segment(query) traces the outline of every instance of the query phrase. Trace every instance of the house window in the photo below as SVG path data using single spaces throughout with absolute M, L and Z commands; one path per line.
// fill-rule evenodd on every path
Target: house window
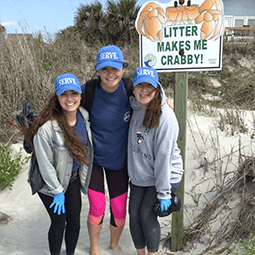
M 225 16 L 225 27 L 232 27 L 232 23 L 233 17 L 231 16 Z
M 252 26 L 250 27 L 255 27 L 255 19 L 248 19 L 248 25 Z
M 235 19 L 235 27 L 243 27 L 244 23 L 244 19 Z

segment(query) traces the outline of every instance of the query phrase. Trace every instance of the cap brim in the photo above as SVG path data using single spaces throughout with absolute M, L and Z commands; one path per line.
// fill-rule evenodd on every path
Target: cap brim
M 96 70 L 98 70 L 104 67 L 108 66 L 113 67 L 117 69 L 122 69 L 124 63 L 122 62 L 114 62 L 110 61 L 112 62 L 105 62 L 100 64 L 96 66 Z
M 157 84 L 158 84 L 157 82 L 153 80 L 148 78 L 150 76 L 146 77 L 140 77 L 137 79 L 133 81 L 133 86 L 139 85 L 138 84 L 143 82 L 147 82 L 156 88 L 157 88 Z
M 78 92 L 80 94 L 82 94 L 81 86 L 80 88 L 70 88 L 70 86 L 62 86 L 64 87 L 60 87 L 62 88 L 56 92 L 57 96 L 61 95 L 63 93 L 68 90 L 72 90 Z

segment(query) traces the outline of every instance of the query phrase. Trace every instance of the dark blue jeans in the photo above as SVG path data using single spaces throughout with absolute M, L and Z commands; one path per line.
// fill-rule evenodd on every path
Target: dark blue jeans
M 153 208 L 154 205 L 157 201 L 157 195 L 156 190 L 154 186 L 150 187 L 142 187 L 131 184 L 130 187 L 129 213 L 130 217 L 130 229 L 132 238 L 136 249 L 141 249 L 147 247 L 148 252 L 157 252 L 159 248 L 161 233 L 160 225 L 157 219 L 157 215 L 154 213 Z
M 38 192 L 38 194 L 42 201 L 49 215 L 51 222 L 50 228 L 48 232 L 48 238 L 50 251 L 51 255 L 60 255 L 61 247 L 63 239 L 64 231 L 65 233 L 65 237 L 66 249 L 67 255 L 73 255 L 76 247 L 79 235 L 80 229 L 81 198 L 80 183 L 79 178 L 72 183 L 69 183 L 68 189 L 65 194 L 65 214 L 61 213 L 59 216 L 56 211 L 54 214 L 54 206 L 51 208 L 49 208 L 51 203 L 52 203 L 54 198 Z

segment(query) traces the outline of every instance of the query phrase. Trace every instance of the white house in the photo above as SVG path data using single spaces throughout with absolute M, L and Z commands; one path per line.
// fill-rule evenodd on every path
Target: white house
M 255 27 L 255 0 L 223 0 L 224 9 L 225 21 L 225 27 L 242 27 L 246 26 Z

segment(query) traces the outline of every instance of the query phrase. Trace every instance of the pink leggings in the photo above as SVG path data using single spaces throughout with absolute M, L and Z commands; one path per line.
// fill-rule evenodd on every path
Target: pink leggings
M 119 170 L 109 170 L 94 164 L 93 166 L 90 183 L 88 191 L 88 196 L 90 205 L 90 209 L 88 217 L 89 222 L 94 225 L 98 225 L 102 224 L 106 206 L 105 199 L 104 174 L 105 171 L 108 188 L 110 199 L 110 205 L 111 217 L 110 224 L 116 227 L 120 227 L 124 226 L 126 217 L 126 207 L 128 188 L 128 179 L 127 168 L 125 167 Z

